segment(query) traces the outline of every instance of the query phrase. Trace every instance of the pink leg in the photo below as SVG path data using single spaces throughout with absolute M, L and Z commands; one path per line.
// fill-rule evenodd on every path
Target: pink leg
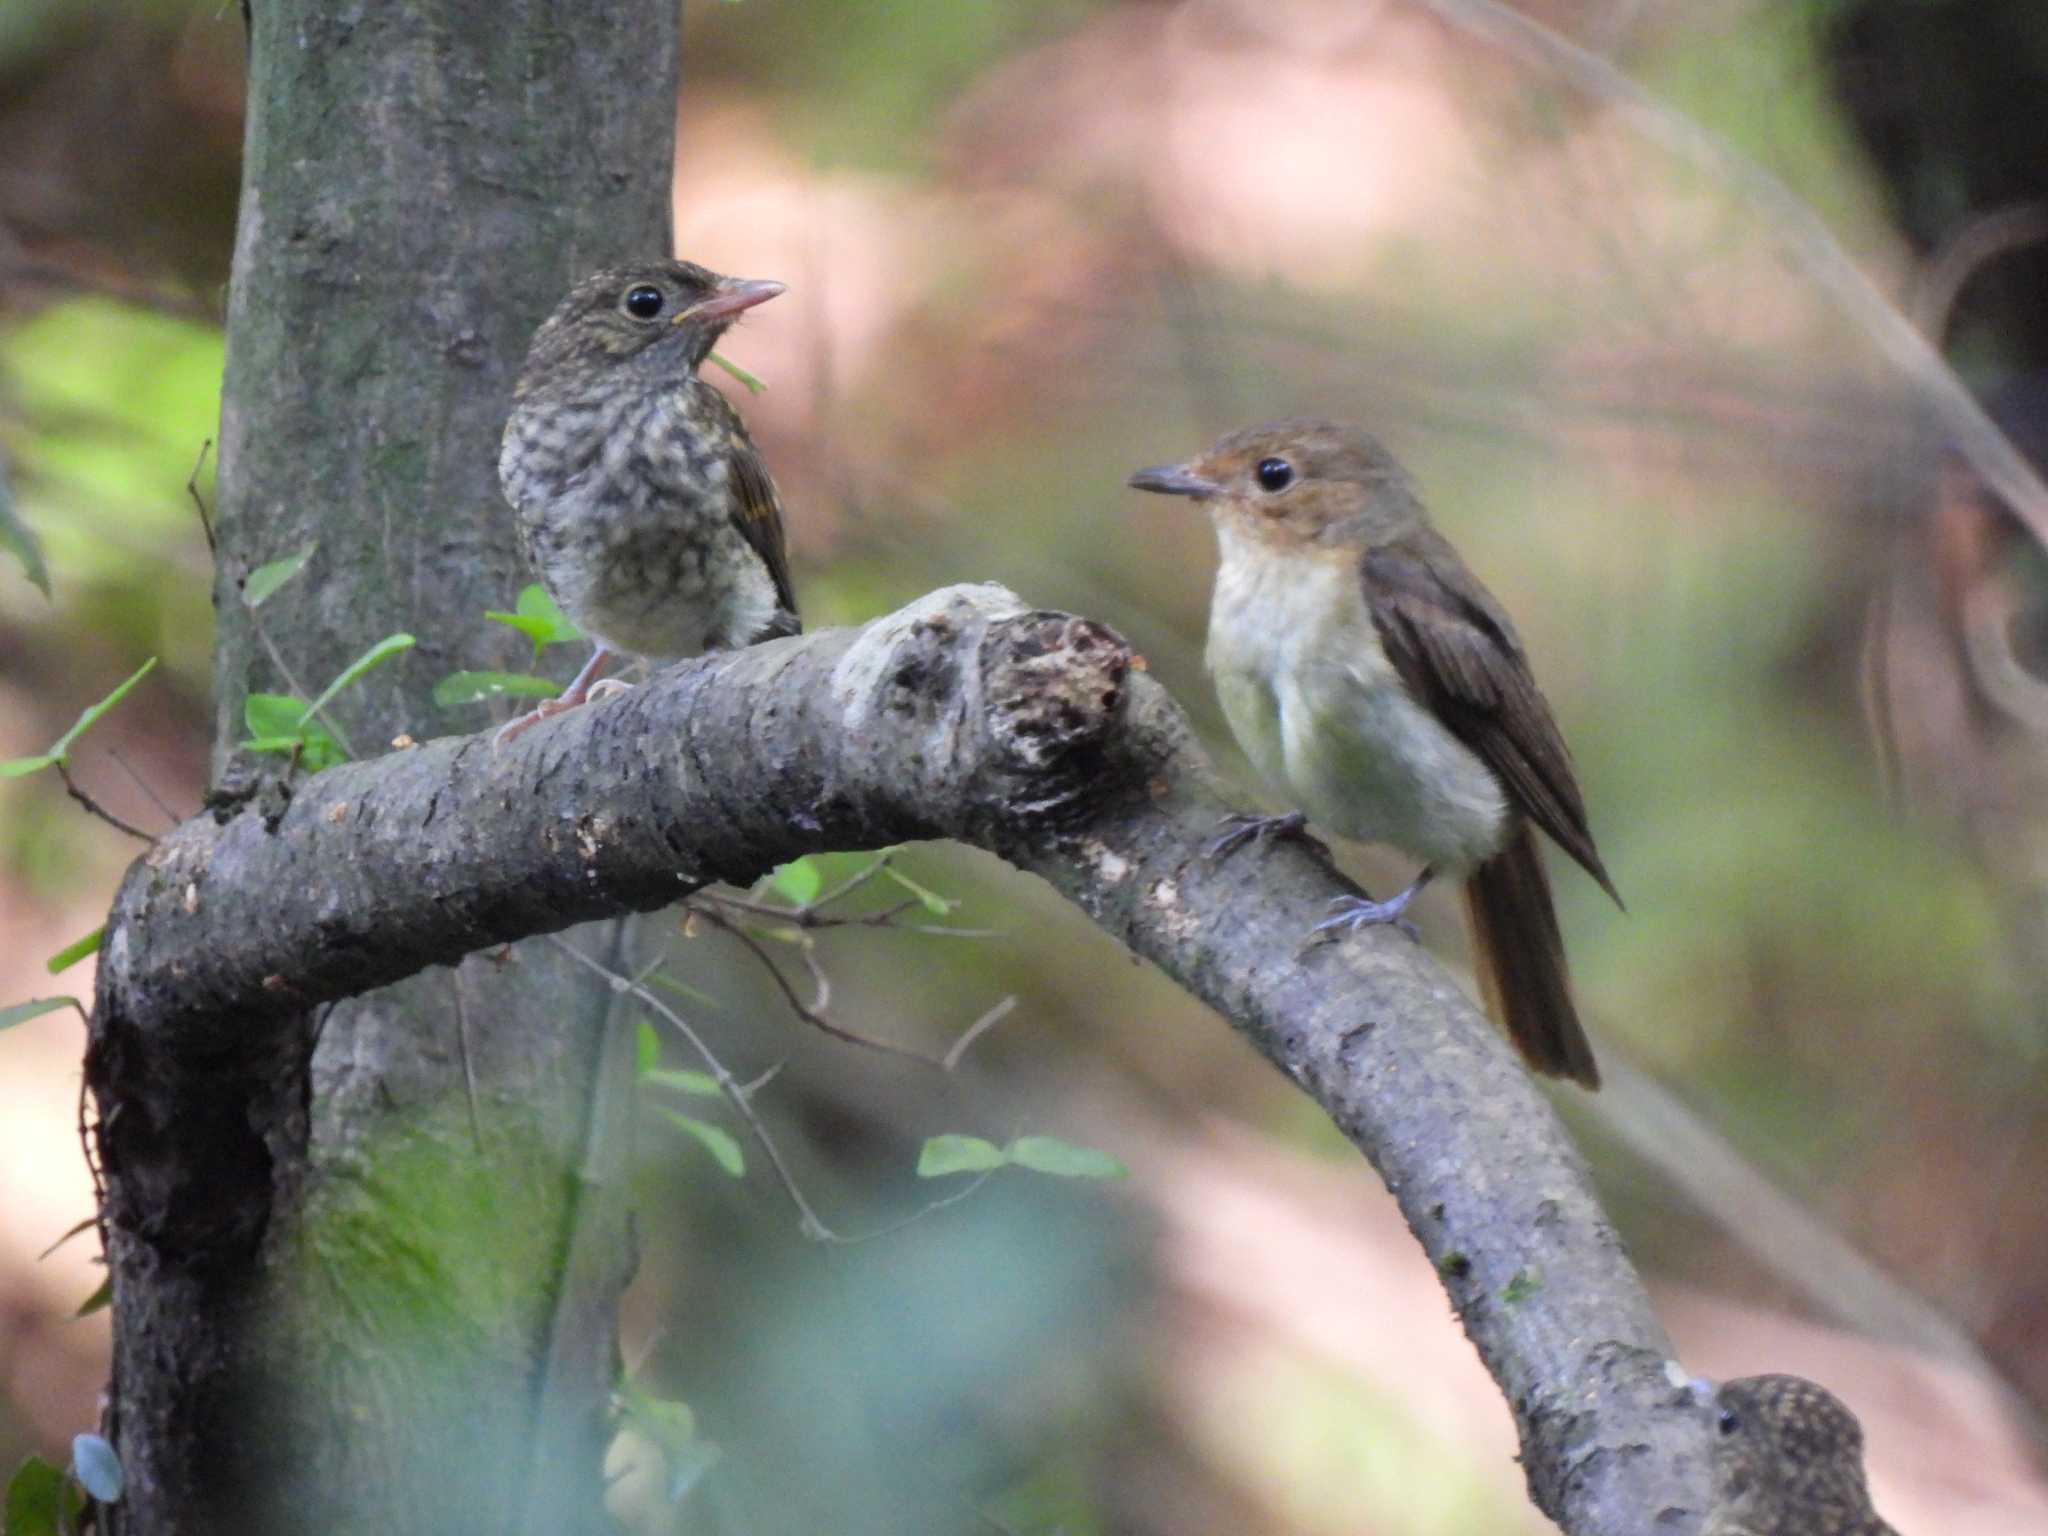
M 616 654 L 601 645 L 595 648 L 589 660 L 563 692 L 554 698 L 542 702 L 532 710 L 511 720 L 498 731 L 493 740 L 494 748 L 499 747 L 542 720 L 582 705 L 589 696 L 591 686 L 599 677 Z

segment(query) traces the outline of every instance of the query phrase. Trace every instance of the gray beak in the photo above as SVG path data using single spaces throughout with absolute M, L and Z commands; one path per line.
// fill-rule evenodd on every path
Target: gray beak
M 1136 471 L 1129 476 L 1127 484 L 1132 488 L 1155 493 L 1186 496 L 1199 501 L 1217 495 L 1221 488 L 1216 483 L 1194 474 L 1181 465 L 1163 465 Z
M 786 284 L 772 280 L 747 280 L 726 278 L 722 280 L 716 293 L 675 316 L 672 323 L 680 324 L 686 321 L 730 317 L 775 297 L 786 291 Z

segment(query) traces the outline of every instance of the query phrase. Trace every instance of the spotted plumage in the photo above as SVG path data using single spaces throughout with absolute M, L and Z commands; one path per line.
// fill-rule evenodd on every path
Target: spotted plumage
M 1858 1421 L 1838 1399 L 1816 1384 L 1792 1375 L 1765 1375 L 1732 1380 L 1701 1393 L 1703 1407 L 1713 1415 L 1715 1441 L 1713 1459 L 1716 1502 L 1704 1526 L 1705 1536 L 1898 1536 L 1872 1507 L 1863 1466 L 1863 1435 Z
M 664 261 L 607 269 L 578 284 L 537 331 L 519 379 L 498 465 L 527 556 L 553 600 L 598 646 L 590 665 L 554 708 L 580 703 L 590 681 L 614 652 L 668 659 L 746 645 L 800 628 L 788 569 L 779 496 L 740 417 L 722 394 L 696 376 L 715 342 L 743 311 L 782 292 L 781 284 L 728 279 L 690 262 Z

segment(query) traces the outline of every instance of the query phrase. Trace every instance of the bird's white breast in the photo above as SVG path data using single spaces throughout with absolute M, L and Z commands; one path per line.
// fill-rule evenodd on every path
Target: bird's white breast
M 1342 836 L 1391 844 L 1446 872 L 1459 872 L 1495 852 L 1505 831 L 1508 805 L 1493 772 L 1408 692 L 1385 653 L 1367 608 L 1356 552 L 1277 548 L 1219 523 L 1222 557 L 1213 597 L 1206 657 L 1227 719 L 1254 765 L 1313 819 Z

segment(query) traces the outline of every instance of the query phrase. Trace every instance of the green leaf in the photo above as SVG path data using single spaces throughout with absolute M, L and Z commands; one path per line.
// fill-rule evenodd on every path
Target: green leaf
M 96 1228 L 99 1220 L 98 1215 L 85 1217 L 69 1229 L 38 1255 L 38 1263 L 76 1237 Z
M 486 613 L 487 619 L 517 629 L 531 641 L 535 662 L 546 647 L 583 639 L 581 631 L 565 617 L 540 584 L 534 583 L 523 588 L 516 599 L 515 611 L 491 610 Z
M 339 693 L 371 670 L 414 646 L 417 640 L 411 635 L 403 632 L 384 637 L 342 671 L 306 709 L 304 718 L 309 721 Z
M 540 583 L 530 583 L 521 590 L 515 602 L 516 612 L 524 617 L 544 620 L 549 625 L 550 643 L 561 643 L 583 639 L 583 633 L 562 611 Z
M 85 1491 L 102 1504 L 119 1503 L 125 1488 L 125 1473 L 117 1453 L 106 1439 L 92 1432 L 74 1435 L 72 1446 L 72 1471 Z
M 434 703 L 445 710 L 502 696 L 543 699 L 553 697 L 561 691 L 562 686 L 546 678 L 530 674 L 489 671 L 461 671 L 445 677 L 435 684 L 432 693 Z
M 298 752 L 300 766 L 314 774 L 347 759 L 338 742 L 324 726 L 310 720 L 308 705 L 293 696 L 255 693 L 245 699 L 244 721 L 253 734 L 239 744 L 245 750 L 283 754 Z
M 652 1085 L 699 1097 L 723 1097 L 723 1092 L 715 1078 L 704 1072 L 682 1069 L 649 1069 L 642 1073 L 643 1079 Z
M 779 866 L 772 874 L 770 889 L 794 906 L 805 906 L 818 895 L 823 887 L 822 875 L 814 859 L 807 856 Z
M 83 1017 L 84 1009 L 77 998 L 68 996 L 34 999 L 0 1009 L 0 1031 L 66 1007 L 78 1009 Z
M 104 932 L 104 924 L 86 935 L 59 950 L 47 960 L 46 967 L 50 974 L 57 974 L 86 957 L 98 951 Z
M 38 538 L 16 511 L 8 478 L 4 466 L 0 466 L 0 546 L 14 555 L 21 563 L 29 580 L 41 590 L 46 599 L 52 596 L 48 572 Z
M 679 1128 L 702 1144 L 729 1175 L 739 1178 L 744 1172 L 744 1157 L 738 1142 L 722 1128 L 664 1107 L 662 1114 Z
M 156 666 L 157 658 L 153 656 L 134 673 L 105 697 L 83 711 L 76 722 L 43 754 L 37 757 L 11 760 L 0 764 L 0 777 L 16 777 L 67 760 L 70 749 L 80 736 L 126 696 Z
M 658 1031 L 649 1021 L 643 1019 L 638 1022 L 636 1033 L 636 1074 L 644 1078 L 658 1067 L 661 1051 L 661 1043 Z
M 303 729 L 299 762 L 302 769 L 309 774 L 315 774 L 349 760 L 347 754 L 328 730 L 319 724 L 310 722 Z
M 306 715 L 306 702 L 293 696 L 253 693 L 245 699 L 244 717 L 246 726 L 252 736 L 267 743 L 282 740 L 295 745 L 299 739 L 299 727 Z M 277 750 L 274 746 L 266 746 L 256 750 Z
M 64 1501 L 64 1476 L 55 1466 L 38 1456 L 31 1455 L 25 1459 L 8 1483 L 5 1498 L 4 1536 L 58 1536 L 63 1529 Z
M 317 549 L 317 542 L 307 546 L 295 554 L 260 566 L 249 574 L 243 585 L 242 596 L 248 607 L 256 609 L 302 569 Z
M 707 359 L 728 373 L 754 395 L 759 395 L 768 389 L 766 382 L 748 370 L 726 358 L 714 350 Z
M 1530 1268 L 1521 1268 L 1516 1271 L 1502 1291 L 1501 1299 L 1504 1304 L 1512 1306 L 1527 1300 L 1541 1288 L 1540 1273 Z
M 81 1319 L 107 1307 L 111 1301 L 111 1274 L 109 1274 L 78 1308 L 74 1315 L 74 1319 Z
M 920 1178 L 931 1178 L 960 1173 L 989 1171 L 1003 1166 L 1009 1161 L 1004 1151 L 983 1138 L 959 1134 L 947 1133 L 928 1138 L 923 1144 L 916 1171 Z
M 1095 1149 L 1077 1145 L 1046 1136 L 1025 1136 L 1013 1140 L 1005 1150 L 1006 1160 L 1017 1166 L 1048 1175 L 1071 1178 L 1106 1179 L 1128 1177 L 1128 1169 L 1115 1157 Z

